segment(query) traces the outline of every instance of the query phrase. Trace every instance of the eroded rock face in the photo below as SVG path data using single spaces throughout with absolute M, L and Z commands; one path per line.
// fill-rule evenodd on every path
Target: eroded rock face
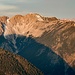
M 2 49 L 0 49 L 0 75 L 43 75 L 41 71 L 40 71 L 30 63 L 25 59 L 17 55 L 11 53 L 7 51 L 5 51 Z
M 75 64 L 75 57 L 74 59 L 75 53 L 75 46 L 74 48 L 75 42 L 75 22 L 71 21 L 60 21 L 55 24 L 50 26 L 51 29 L 47 32 L 46 32 L 39 38 L 37 38 L 37 42 L 38 41 L 43 44 L 44 44 L 50 48 L 52 48 L 53 51 L 57 54 L 61 56 L 71 67 L 75 68 L 74 62 Z
M 40 16 L 39 14 L 35 14 L 31 13 L 29 14 L 28 14 L 24 16 L 21 15 L 17 15 L 11 18 L 7 19 L 7 20 L 6 24 L 5 22 L 1 22 L 0 29 L 0 35 L 4 35 L 4 37 L 8 36 L 9 35 L 14 35 L 12 34 L 20 35 L 28 37 L 31 37 L 41 44 L 42 44 L 52 49 L 53 53 L 54 52 L 66 61 L 66 63 L 67 63 L 75 70 L 75 46 L 74 48 L 75 44 L 75 23 L 74 21 L 66 20 L 62 20 L 55 18 L 57 17 L 52 17 L 52 18 Z M 11 49 L 10 47 L 11 50 L 15 48 L 16 50 L 16 41 L 14 37 L 11 38 L 14 40 L 11 40 L 14 46 L 15 47 Z M 4 47 L 2 43 L 3 49 Z M 23 43 L 23 42 L 24 41 L 20 42 Z
M 59 19 L 53 18 L 55 17 L 51 18 L 43 17 L 38 14 L 34 14 L 30 13 L 32 14 L 28 14 L 24 16 L 20 15 L 17 15 L 9 19 L 8 20 L 4 34 L 5 35 L 17 34 L 25 36 L 29 37 L 27 36 L 40 37 L 45 31 L 49 31 L 49 26 L 52 24 L 57 23 L 55 22 Z M 51 23 L 50 24 L 50 22 L 51 22 Z
M 7 21 L 8 17 L 6 16 L 1 16 L 0 19 L 0 34 L 1 36 L 4 32 L 4 25 L 2 25 L 7 23 Z
M 8 21 L 6 20 L 10 17 L 4 16 L 0 16 L 0 22 L 5 23 Z

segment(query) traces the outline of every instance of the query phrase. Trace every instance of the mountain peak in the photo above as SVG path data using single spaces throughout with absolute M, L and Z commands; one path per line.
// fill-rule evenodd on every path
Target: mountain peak
M 36 13 L 30 13 L 24 16 L 24 17 L 29 19 L 30 20 L 39 21 L 43 21 L 43 17 L 40 15 Z
M 5 16 L 0 16 L 0 22 L 5 23 L 6 23 L 6 22 L 9 17 Z
M 5 26 L 5 30 L 4 35 L 17 34 L 29 37 L 30 36 L 35 37 L 39 37 L 43 35 L 43 33 L 51 31 L 53 29 L 51 27 L 54 25 L 55 26 L 60 23 L 61 24 L 68 22 L 69 22 L 71 21 L 57 19 L 56 17 L 45 17 L 40 15 L 36 13 L 31 13 L 27 14 L 25 16 L 21 15 L 16 15 L 11 18 L 9 18 L 8 17 L 7 22 Z
M 10 23 L 15 24 L 20 21 L 20 19 L 24 16 L 20 15 L 16 15 L 12 17 L 9 19 L 9 21 Z

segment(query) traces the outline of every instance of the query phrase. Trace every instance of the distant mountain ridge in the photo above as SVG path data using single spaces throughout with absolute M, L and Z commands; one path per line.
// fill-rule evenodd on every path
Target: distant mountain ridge
M 6 27 L 5 27 L 5 32 L 4 32 L 4 35 L 11 35 L 11 34 L 20 34 L 20 35 L 30 36 L 30 35 L 34 37 L 38 37 L 41 36 L 45 31 L 49 30 L 47 27 L 49 26 L 49 24 L 51 21 L 53 21 L 53 20 L 55 21 L 58 20 L 57 18 L 53 17 L 51 18 L 40 16 L 39 14 L 27 14 L 28 15 L 22 16 L 22 15 L 15 15 L 14 17 L 8 19 L 7 17 L 5 24 L 6 24 Z M 1 22 L 3 23 L 2 21 Z M 49 21 L 50 21 L 50 22 Z M 53 23 L 53 22 L 52 23 Z M 35 33 L 34 33 L 35 32 Z

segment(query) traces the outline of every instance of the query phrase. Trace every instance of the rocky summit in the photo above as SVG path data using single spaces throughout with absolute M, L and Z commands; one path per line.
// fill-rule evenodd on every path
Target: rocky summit
M 60 19 L 59 19 L 55 17 L 45 17 L 40 15 L 36 13 L 30 13 L 26 15 L 16 15 L 10 18 L 6 18 L 5 20 L 4 16 L 1 20 L 0 18 L 0 47 L 4 49 L 8 50 L 12 52 L 20 55 L 25 58 L 33 64 L 38 68 L 46 75 L 75 75 L 75 46 L 75 22 L 74 20 Z

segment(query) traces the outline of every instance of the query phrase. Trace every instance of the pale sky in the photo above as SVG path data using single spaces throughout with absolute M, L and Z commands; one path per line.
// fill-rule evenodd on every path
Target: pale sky
M 54 16 L 58 18 L 75 18 L 75 0 L 0 0 L 0 16 L 6 15 L 7 16 L 12 16 L 17 14 L 21 14 L 24 15 L 31 12 L 35 13 L 39 13 L 41 15 L 46 16 L 50 16 L 48 17 L 53 16 Z

